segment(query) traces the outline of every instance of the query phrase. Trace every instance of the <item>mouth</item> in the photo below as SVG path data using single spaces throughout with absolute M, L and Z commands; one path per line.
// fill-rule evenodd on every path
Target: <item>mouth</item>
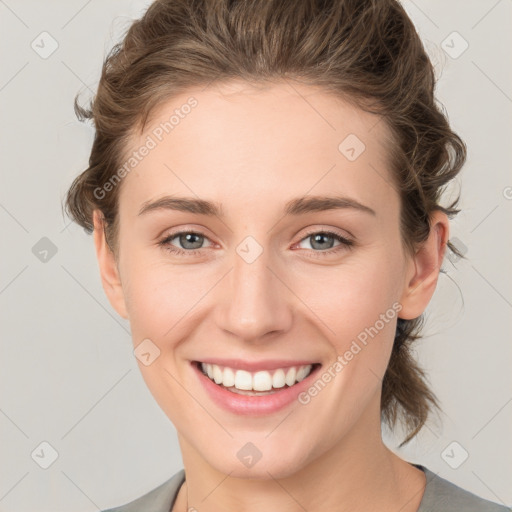
M 310 376 L 317 368 L 321 366 L 320 363 L 299 364 L 290 366 L 279 367 L 269 370 L 264 370 L 250 371 L 243 369 L 205 362 L 195 361 L 193 363 L 200 372 L 212 382 L 225 390 L 239 395 L 252 396 L 265 396 L 278 393 L 295 386 Z
M 206 396 L 210 400 L 225 411 L 240 416 L 260 416 L 276 413 L 297 402 L 298 397 L 312 384 L 322 365 L 321 363 L 302 360 L 284 360 L 246 361 L 235 359 L 210 359 L 202 361 L 190 361 L 192 367 Z

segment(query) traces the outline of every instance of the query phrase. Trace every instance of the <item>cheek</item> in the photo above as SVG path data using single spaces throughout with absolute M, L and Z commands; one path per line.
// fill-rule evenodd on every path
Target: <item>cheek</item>
M 189 411 L 186 416 L 182 413 L 190 404 L 189 398 L 179 383 L 186 382 L 187 370 L 182 363 L 183 356 L 181 352 L 182 342 L 186 342 L 200 322 L 197 314 L 201 312 L 201 299 L 214 282 L 208 285 L 208 278 L 189 266 L 171 265 L 163 258 L 147 258 L 133 250 L 130 257 L 125 258 L 123 267 L 126 277 L 123 287 L 127 305 L 134 347 L 148 339 L 159 349 L 159 356 L 147 366 L 139 363 L 141 374 L 148 388 L 161 407 L 178 429 L 186 429 L 190 427 L 189 422 L 202 424 L 205 420 L 200 411 Z
M 296 293 L 318 318 L 317 325 L 324 324 L 324 331 L 329 339 L 335 340 L 337 347 L 341 350 L 348 341 L 375 324 L 382 316 L 387 314 L 385 325 L 379 322 L 378 327 L 384 337 L 394 336 L 393 323 L 397 321 L 395 310 L 400 307 L 397 303 L 400 297 L 400 270 L 396 259 L 382 255 L 378 257 L 354 260 L 340 266 L 313 270 L 302 275 L 294 276 Z
M 401 307 L 398 301 L 400 297 L 400 260 L 396 255 L 377 252 L 347 264 L 303 276 L 295 282 L 302 283 L 297 292 L 314 314 L 309 316 L 330 346 L 332 365 L 330 375 L 324 375 L 329 381 L 326 392 L 320 400 L 324 405 L 330 401 L 340 423 L 350 422 L 364 409 L 380 387 L 389 361 L 395 335 L 397 318 Z M 321 428 L 322 421 L 330 421 L 317 410 L 319 422 L 317 428 Z
M 281 268 L 279 272 L 285 282 L 290 283 L 294 293 L 300 300 L 303 317 L 309 317 L 309 321 L 322 329 L 328 339 L 340 340 L 336 348 L 343 349 L 348 340 L 356 337 L 367 328 L 373 326 L 382 314 L 386 313 L 399 298 L 400 261 L 397 255 L 375 250 L 367 253 L 366 257 L 351 258 L 337 266 L 326 266 L 310 264 Z M 191 325 L 191 318 L 200 318 L 207 306 L 211 309 L 216 301 L 211 298 L 215 295 L 219 280 L 226 271 L 206 263 L 195 265 L 171 264 L 166 256 L 150 257 L 132 248 L 126 251 L 123 263 L 123 288 L 135 344 L 146 338 L 158 340 L 166 339 L 166 344 L 178 338 L 185 327 Z M 384 336 L 387 331 L 395 332 L 388 322 L 383 330 Z
M 182 318 L 185 323 L 189 321 L 189 317 L 197 306 L 201 298 L 209 287 L 207 277 L 203 279 L 200 272 L 191 271 L 191 267 L 179 266 L 171 267 L 165 264 L 159 263 L 147 265 L 140 262 L 137 266 L 127 267 L 130 273 L 129 284 L 123 288 L 127 301 L 127 306 L 133 333 L 145 337 L 153 338 L 157 340 L 174 338 L 173 332 L 179 332 L 179 324 Z

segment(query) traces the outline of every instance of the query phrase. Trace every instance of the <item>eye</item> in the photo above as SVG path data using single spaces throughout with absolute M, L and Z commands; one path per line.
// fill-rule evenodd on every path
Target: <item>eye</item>
M 305 241 L 309 241 L 311 247 L 316 256 L 329 256 L 342 250 L 351 248 L 354 244 L 353 241 L 346 238 L 335 232 L 327 230 L 323 230 L 319 231 L 311 231 L 299 242 L 298 246 Z M 339 241 L 339 246 L 333 246 L 334 241 Z
M 172 253 L 181 256 L 192 256 L 200 254 L 200 250 L 204 248 L 203 244 L 205 240 L 210 241 L 207 237 L 199 232 L 191 231 L 183 231 L 170 234 L 157 244 Z M 309 241 L 315 256 L 328 256 L 353 246 L 354 242 L 346 238 L 335 232 L 327 230 L 311 231 L 296 245 L 299 245 L 305 241 Z M 176 238 L 181 247 L 177 247 L 172 243 Z M 333 246 L 334 241 L 339 241 L 338 246 Z
M 201 247 L 205 240 L 209 240 L 208 238 L 200 233 L 192 231 L 184 231 L 175 233 L 169 235 L 159 242 L 158 245 L 163 247 L 170 252 L 179 255 L 196 255 L 202 247 Z M 178 239 L 179 244 L 183 247 L 183 249 L 175 246 L 171 243 L 174 239 Z

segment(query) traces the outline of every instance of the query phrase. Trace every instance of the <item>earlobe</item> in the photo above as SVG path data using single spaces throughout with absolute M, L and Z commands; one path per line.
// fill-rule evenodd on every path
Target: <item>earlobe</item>
M 93 235 L 102 284 L 104 290 L 112 306 L 121 317 L 128 319 L 123 290 L 115 256 L 111 249 L 106 242 L 104 230 L 104 220 L 100 210 L 95 210 L 93 213 L 94 230 Z
M 418 317 L 424 312 L 434 293 L 444 256 L 449 235 L 449 220 L 445 213 L 436 210 L 431 216 L 430 233 L 428 238 L 417 251 L 410 262 L 401 301 L 402 308 L 399 317 L 405 319 L 413 319 Z

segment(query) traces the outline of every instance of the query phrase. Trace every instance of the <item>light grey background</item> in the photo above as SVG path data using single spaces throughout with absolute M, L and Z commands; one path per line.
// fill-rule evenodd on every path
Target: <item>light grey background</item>
M 0 265 L 1 350 L 0 357 L 0 511 L 94 511 L 131 500 L 158 485 L 183 466 L 174 428 L 148 392 L 133 356 L 128 325 L 111 310 L 101 287 L 91 238 L 62 215 L 61 201 L 72 179 L 86 167 L 94 129 L 75 120 L 72 101 L 79 90 L 87 99 L 96 88 L 103 56 L 148 2 L 123 0 L 78 0 L 58 1 L 0 0 L 0 49 L 1 168 L 0 211 L 2 246 Z M 403 0 L 419 31 L 440 75 L 437 95 L 446 108 L 452 125 L 469 146 L 469 158 L 460 180 L 463 213 L 452 223 L 451 238 L 467 249 L 468 261 L 446 261 L 429 313 L 426 338 L 418 343 L 418 353 L 446 413 L 399 453 L 407 460 L 423 464 L 441 476 L 488 499 L 512 506 L 512 423 L 511 330 L 512 287 L 510 230 L 512 206 L 511 144 L 512 76 L 510 63 L 512 0 Z M 457 31 L 470 46 L 456 59 L 444 52 L 460 53 L 464 43 L 452 31 Z M 51 451 L 44 440 L 59 454 L 48 470 L 39 466 L 50 461 Z M 58 249 L 55 255 L 44 245 L 46 236 Z M 45 59 L 40 54 L 51 50 L 52 38 L 59 47 Z M 399 442 L 386 433 L 386 443 L 394 448 Z

